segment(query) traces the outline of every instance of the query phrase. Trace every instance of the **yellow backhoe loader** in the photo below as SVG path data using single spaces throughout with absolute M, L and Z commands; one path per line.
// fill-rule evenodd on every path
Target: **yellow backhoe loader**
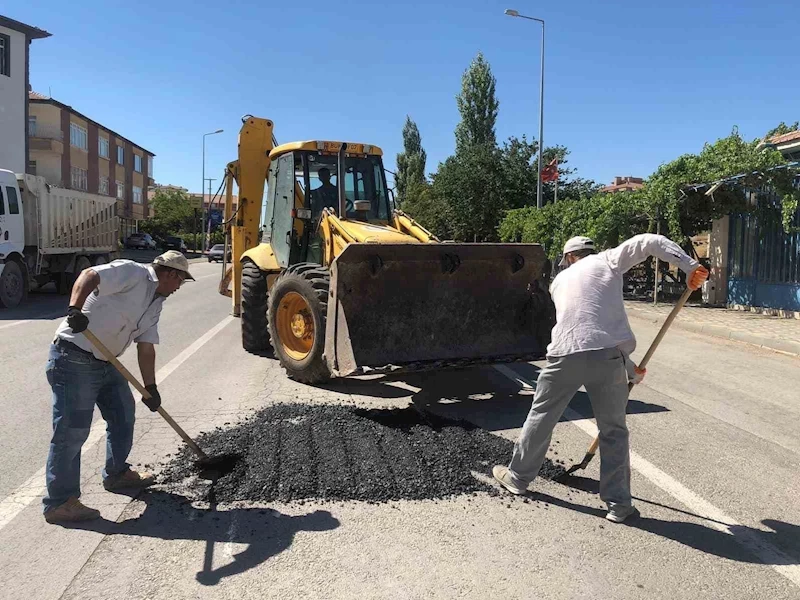
M 243 347 L 253 353 L 272 349 L 289 376 L 304 383 L 317 383 L 335 377 L 374 372 L 462 366 L 470 364 L 530 360 L 542 357 L 555 319 L 544 275 L 546 256 L 539 244 L 466 244 L 442 242 L 408 216 L 392 207 L 379 147 L 358 143 L 310 141 L 276 145 L 271 120 L 246 116 L 239 135 L 238 160 L 227 165 L 225 217 L 232 246 L 232 267 L 224 265 L 220 293 L 232 297 L 234 316 L 240 316 Z M 232 192 L 234 180 L 239 188 L 239 206 L 233 211 Z

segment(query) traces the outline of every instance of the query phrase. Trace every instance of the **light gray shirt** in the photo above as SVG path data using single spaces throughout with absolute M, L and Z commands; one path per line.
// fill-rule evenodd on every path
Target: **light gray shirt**
M 109 264 L 92 267 L 101 279 L 98 287 L 87 299 L 82 309 L 89 319 L 89 328 L 115 356 L 120 356 L 132 342 L 159 344 L 158 322 L 165 297 L 156 294 L 158 279 L 153 267 L 128 260 L 116 260 Z M 65 319 L 57 329 L 56 336 L 92 353 L 100 360 L 106 360 L 82 334 L 74 334 Z
M 629 325 L 623 302 L 623 274 L 651 255 L 675 265 L 688 275 L 700 264 L 688 255 L 675 243 L 663 236 L 651 234 L 642 234 L 629 239 L 613 249 L 585 257 L 558 274 L 551 285 L 550 292 L 555 305 L 557 322 L 552 332 L 552 340 L 547 350 L 547 355 L 557 357 L 581 352 L 619 347 L 626 355 L 632 353 L 636 345 L 635 337 Z

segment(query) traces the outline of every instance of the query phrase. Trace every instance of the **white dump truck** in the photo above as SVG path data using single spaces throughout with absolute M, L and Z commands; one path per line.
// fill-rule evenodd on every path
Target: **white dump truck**
M 84 269 L 93 265 L 106 263 L 117 257 L 119 221 L 116 215 L 116 200 L 111 197 L 51 186 L 41 176 L 19 175 L 7 170 L 0 169 L 0 307 L 12 308 L 24 301 L 30 291 L 54 281 L 59 293 L 68 293 L 77 275 Z

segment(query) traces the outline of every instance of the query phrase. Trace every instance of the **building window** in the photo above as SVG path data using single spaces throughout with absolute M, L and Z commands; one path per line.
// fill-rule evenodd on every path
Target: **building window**
M 70 145 L 83 150 L 88 151 L 88 134 L 86 129 L 74 123 L 70 123 Z
M 100 136 L 98 139 L 98 153 L 100 157 L 105 158 L 109 158 L 109 140 Z
M 117 163 L 121 165 L 124 164 L 124 147 L 118 145 L 117 148 Z
M 0 34 L 0 75 L 9 76 L 10 78 L 10 37 L 4 34 Z
M 153 156 L 149 155 L 148 154 L 148 158 L 147 162 L 148 168 L 147 175 L 151 178 L 153 178 Z
M 37 125 L 37 120 L 36 116 L 28 116 L 28 137 L 36 137 Z
M 122 181 L 116 180 L 116 195 L 117 199 L 122 200 L 124 200 L 125 196 L 124 189 L 124 184 Z
M 71 189 L 86 190 L 88 189 L 88 171 L 77 167 L 72 166 L 71 169 Z
M 140 187 L 134 186 L 133 189 L 133 203 L 136 204 L 141 204 L 143 203 L 142 192 L 142 188 Z
M 99 181 L 98 192 L 103 195 L 109 195 L 109 181 L 108 177 L 99 176 Z
M 142 157 L 139 155 L 134 154 L 134 170 L 137 172 L 141 173 L 142 171 Z
M 29 160 L 28 162 L 28 166 L 27 173 L 32 175 L 36 175 L 36 172 L 37 164 L 36 160 Z

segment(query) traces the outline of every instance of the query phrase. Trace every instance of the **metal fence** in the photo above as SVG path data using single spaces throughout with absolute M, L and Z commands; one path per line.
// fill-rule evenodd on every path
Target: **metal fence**
M 800 233 L 786 233 L 783 228 L 779 200 L 774 192 L 750 191 L 758 200 L 761 210 L 747 214 L 731 215 L 729 243 L 728 303 L 749 306 L 755 306 L 796 311 L 800 310 Z M 800 229 L 800 210 L 795 213 L 792 224 Z

